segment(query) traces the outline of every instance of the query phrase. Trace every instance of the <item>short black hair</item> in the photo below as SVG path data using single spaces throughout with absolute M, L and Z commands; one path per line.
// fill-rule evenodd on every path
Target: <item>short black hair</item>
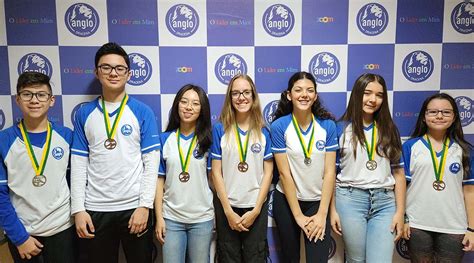
M 36 72 L 23 72 L 18 78 L 16 89 L 17 89 L 17 94 L 24 88 L 29 86 L 38 85 L 45 85 L 47 86 L 50 93 L 52 94 L 52 90 L 50 82 L 50 77 L 42 73 Z
M 95 58 L 95 68 L 99 67 L 98 66 L 99 61 L 101 57 L 110 54 L 115 54 L 123 57 L 126 63 L 128 68 L 130 68 L 130 61 L 128 55 L 124 49 L 118 44 L 113 42 L 109 42 L 101 46 L 96 53 Z

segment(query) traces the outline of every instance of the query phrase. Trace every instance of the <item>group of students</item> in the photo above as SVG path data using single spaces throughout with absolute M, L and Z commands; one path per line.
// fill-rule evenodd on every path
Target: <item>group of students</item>
M 300 234 L 304 234 L 306 262 L 328 262 L 331 230 L 343 237 L 347 262 L 391 262 L 395 241 L 402 237 L 407 239 L 412 262 L 460 262 L 465 251 L 474 250 L 474 182 L 472 146 L 464 139 L 458 110 L 452 96 L 442 93 L 427 98 L 423 104 L 412 137 L 402 145 L 398 131 L 389 112 L 387 88 L 383 77 L 373 74 L 363 74 L 355 82 L 346 111 L 338 122 L 322 105 L 314 77 L 308 72 L 296 72 L 289 80 L 287 89 L 283 91 L 271 126 L 266 128 L 256 87 L 248 75 L 235 75 L 228 85 L 219 121 L 212 127 L 208 97 L 202 88 L 189 84 L 178 90 L 172 105 L 166 130 L 159 134 L 155 116 L 149 107 L 126 94 L 125 85 L 130 77 L 128 54 L 116 43 L 107 43 L 98 50 L 95 57 L 95 74 L 102 86 L 102 95 L 81 107 L 75 115 L 74 131 L 48 121 L 47 111 L 55 102 L 49 78 L 41 73 L 25 72 L 18 77 L 16 102 L 23 114 L 21 122 L 0 132 L 0 223 L 7 236 L 10 250 L 15 262 L 117 262 L 121 243 L 127 262 L 151 262 L 153 257 L 153 235 L 162 244 L 163 262 L 209 262 L 214 225 L 217 233 L 217 258 L 219 262 L 266 262 L 269 252 L 267 240 L 268 196 L 273 174 L 279 174 L 278 183 L 273 194 L 273 213 L 282 246 L 282 262 L 300 262 Z

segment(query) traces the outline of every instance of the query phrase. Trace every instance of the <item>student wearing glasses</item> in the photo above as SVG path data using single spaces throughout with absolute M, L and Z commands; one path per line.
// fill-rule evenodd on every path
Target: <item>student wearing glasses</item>
M 70 192 L 68 184 L 69 178 L 68 172 L 70 147 L 72 140 L 72 131 L 68 128 L 49 122 L 48 117 L 49 108 L 53 107 L 55 102 L 50 83 L 50 78 L 44 74 L 32 72 L 26 72 L 18 76 L 16 102 L 23 115 L 21 121 L 13 126 L 0 132 L 0 226 L 5 230 L 11 254 L 15 262 L 75 262 L 74 245 L 75 236 L 72 217 L 70 215 Z
M 80 239 L 81 256 L 85 254 L 87 262 L 118 262 L 118 244 L 122 244 L 128 262 L 150 262 L 152 257 L 152 214 L 150 210 L 153 206 L 155 194 L 159 157 L 160 142 L 155 115 L 149 107 L 128 95 L 125 91 L 125 85 L 130 77 L 130 60 L 124 49 L 115 43 L 107 43 L 98 50 L 95 57 L 95 74 L 102 86 L 102 95 L 79 109 L 75 116 L 74 125 L 74 140 L 72 148 L 72 178 L 71 199 L 72 213 L 75 217 L 76 231 Z
M 212 163 L 212 176 L 218 198 L 214 198 L 217 234 L 217 257 L 220 262 L 265 262 L 268 255 L 267 232 L 268 210 L 267 196 L 272 177 L 273 166 L 269 130 L 265 128 L 258 95 L 252 79 L 246 75 L 236 75 L 231 80 L 228 86 L 222 111 L 220 117 L 220 122 L 213 127 L 213 142 L 211 147 Z
M 415 129 L 410 139 L 403 144 L 403 153 L 405 165 L 405 172 L 408 183 L 406 216 L 404 231 L 404 238 L 408 240 L 409 251 L 412 262 L 461 262 L 465 251 L 474 251 L 474 198 L 473 147 L 464 138 L 459 113 L 455 101 L 449 94 L 439 93 L 431 96 L 425 100 L 421 108 Z

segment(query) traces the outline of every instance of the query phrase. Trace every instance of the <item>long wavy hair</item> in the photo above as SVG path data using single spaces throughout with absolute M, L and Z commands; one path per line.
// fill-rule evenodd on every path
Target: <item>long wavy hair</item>
M 212 131 L 211 133 L 212 126 L 211 121 L 210 106 L 208 98 L 205 92 L 201 87 L 191 84 L 187 84 L 180 89 L 176 95 L 174 99 L 169 117 L 168 123 L 167 127 L 165 131 L 170 132 L 176 130 L 180 127 L 179 107 L 179 103 L 183 96 L 186 91 L 191 90 L 195 91 L 198 95 L 201 106 L 200 111 L 199 117 L 196 121 L 195 133 L 197 137 L 197 142 L 199 143 L 198 152 L 198 156 L 203 156 L 207 152 L 211 145 L 212 139 Z
M 470 171 L 470 152 L 473 147 L 469 142 L 465 140 L 462 128 L 459 112 L 455 100 L 449 95 L 445 93 L 438 93 L 429 97 L 424 101 L 420 110 L 418 118 L 413 133 L 411 134 L 411 138 L 421 137 L 425 135 L 428 131 L 428 127 L 425 121 L 425 113 L 427 109 L 428 104 L 434 99 L 447 100 L 451 105 L 453 109 L 454 113 L 454 117 L 452 125 L 448 128 L 446 132 L 446 136 L 458 143 L 462 149 L 462 163 L 464 171 L 464 178 L 466 178 Z
M 382 76 L 376 74 L 366 73 L 360 76 L 355 82 L 353 87 L 348 105 L 345 112 L 342 116 L 339 121 L 352 124 L 352 136 L 351 140 L 353 147 L 353 152 L 355 159 L 356 157 L 357 144 L 364 145 L 365 141 L 363 118 L 363 99 L 365 90 L 368 84 L 372 82 L 377 82 L 383 87 L 383 98 L 381 106 L 374 114 L 373 119 L 377 122 L 378 135 L 376 152 L 379 156 L 383 156 L 387 158 L 393 163 L 399 163 L 401 156 L 401 143 L 399 131 L 392 119 L 389 109 L 386 83 Z
M 293 112 L 293 105 L 291 101 L 287 99 L 287 94 L 290 93 L 296 81 L 303 79 L 306 79 L 312 82 L 316 90 L 317 85 L 313 75 L 307 72 L 301 71 L 303 72 L 298 72 L 292 75 L 289 80 L 287 89 L 281 93 L 281 97 L 274 115 L 273 121 L 281 117 L 289 114 Z M 316 100 L 311 107 L 311 111 L 316 118 L 321 119 L 329 119 L 334 120 L 334 116 L 322 106 L 322 101 L 319 95 Z
M 256 135 L 259 140 L 261 139 L 261 130 L 265 125 L 265 123 L 262 115 L 261 106 L 258 94 L 256 90 L 256 87 L 252 79 L 248 75 L 240 74 L 236 74 L 230 81 L 227 88 L 225 99 L 221 113 L 219 119 L 222 123 L 226 134 L 231 134 L 236 121 L 235 116 L 235 110 L 232 104 L 232 98 L 231 93 L 234 82 L 238 79 L 242 79 L 247 80 L 252 90 L 252 95 L 253 101 L 252 105 L 250 109 L 250 121 L 249 130 L 252 134 Z M 226 136 L 229 138 L 232 136 Z

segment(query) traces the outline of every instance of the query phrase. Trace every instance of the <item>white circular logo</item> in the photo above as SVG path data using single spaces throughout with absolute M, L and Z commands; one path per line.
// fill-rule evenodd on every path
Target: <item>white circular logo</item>
M 451 23 L 454 29 L 458 32 L 462 34 L 469 34 L 474 32 L 474 3 L 466 1 L 460 3 L 454 7 L 451 13 Z
M 247 65 L 245 61 L 241 56 L 234 53 L 229 53 L 221 56 L 217 61 L 215 65 L 215 72 L 216 76 L 220 82 L 224 84 L 228 84 L 233 77 L 238 74 L 247 74 Z
M 17 70 L 19 75 L 20 75 L 25 72 L 36 72 L 44 74 L 51 78 L 53 71 L 51 62 L 43 55 L 38 53 L 28 53 L 21 58 L 18 64 Z
M 53 157 L 58 160 L 60 160 L 64 155 L 64 150 L 60 147 L 55 147 L 54 149 L 53 147 L 52 153 L 51 151 Z
M 291 9 L 283 4 L 276 4 L 267 8 L 263 15 L 262 19 L 262 23 L 264 28 L 267 33 L 275 37 L 281 37 L 285 36 L 290 33 L 294 26 L 295 17 Z
M 310 71 L 314 76 L 317 83 L 325 84 L 329 83 L 333 81 L 337 78 L 340 71 L 340 65 L 339 61 L 335 55 L 329 52 L 322 52 L 315 55 L 311 60 L 309 66 Z
M 454 99 L 458 108 L 461 122 L 461 125 L 464 127 L 469 125 L 473 122 L 474 118 L 474 111 L 473 102 L 469 97 L 465 96 L 459 96 Z
M 432 57 L 428 53 L 423 51 L 418 50 L 412 52 L 407 55 L 403 61 L 402 67 L 402 71 L 404 75 L 408 80 L 416 83 L 424 81 L 430 77 L 433 71 L 434 67 L 434 63 Z
M 128 136 L 132 133 L 133 129 L 132 129 L 131 125 L 127 124 L 124 124 L 121 128 L 121 132 L 124 136 Z
M 169 31 L 174 35 L 181 38 L 189 37 L 195 33 L 199 25 L 199 17 L 197 13 L 194 8 L 189 5 L 185 4 L 177 4 L 169 9 L 166 15 L 166 24 Z
M 83 3 L 77 3 L 70 6 L 67 10 L 65 14 L 65 22 L 66 26 L 71 33 L 77 36 L 82 37 L 88 37 L 94 34 L 97 30 L 99 26 L 99 17 L 98 13 L 91 5 Z
M 387 10 L 381 5 L 376 3 L 370 3 L 363 6 L 359 11 L 357 15 L 357 25 L 360 31 L 364 34 L 370 36 L 374 36 L 379 34 L 383 32 L 387 26 L 389 19 Z
M 137 53 L 131 53 L 129 54 L 130 64 L 130 70 L 131 76 L 129 82 L 128 80 L 128 84 L 135 86 L 137 86 L 145 84 L 150 78 L 152 74 L 152 67 L 151 63 L 148 59 L 148 58 L 141 54 Z

